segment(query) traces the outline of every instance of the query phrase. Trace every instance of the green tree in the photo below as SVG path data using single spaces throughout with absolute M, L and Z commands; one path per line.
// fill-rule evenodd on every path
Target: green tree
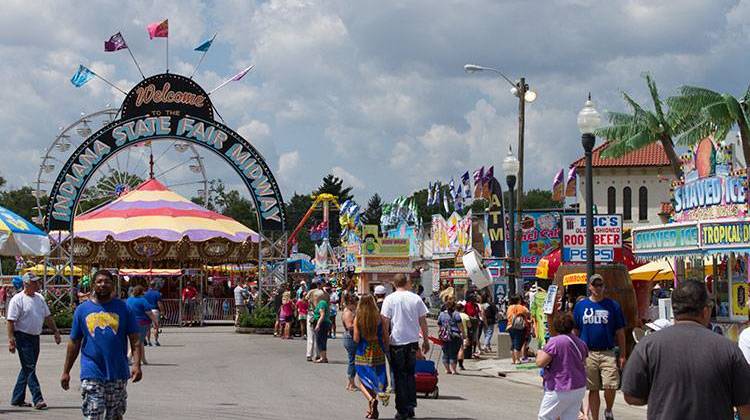
M 682 86 L 680 90 L 680 95 L 666 100 L 671 108 L 686 116 L 681 122 L 684 131 L 679 138 L 680 143 L 688 146 L 692 146 L 713 133 L 716 140 L 723 140 L 731 130 L 735 124 L 738 126 L 741 138 L 743 155 L 745 162 L 750 162 L 750 113 L 748 101 L 750 101 L 750 86 L 746 91 L 743 96 L 739 99 L 731 95 L 717 92 L 704 88 L 692 86 Z
M 564 203 L 560 201 L 556 201 L 552 199 L 552 192 L 548 190 L 534 189 L 524 192 L 523 207 L 525 209 L 557 209 L 563 207 Z
M 369 200 L 367 204 L 367 208 L 365 214 L 366 223 L 371 224 L 380 224 L 382 213 L 382 200 L 379 194 L 375 193 Z
M 191 201 L 208 209 L 232 218 L 250 229 L 258 231 L 258 219 L 254 204 L 251 200 L 242 196 L 239 191 L 233 189 L 228 191 L 222 180 L 210 180 L 209 185 L 208 198 L 206 204 L 203 197 L 192 197 Z
M 33 190 L 30 186 L 25 186 L 18 189 L 4 190 L 0 192 L 0 205 L 12 211 L 22 217 L 28 220 L 37 215 L 35 208 L 37 205 L 36 200 L 32 194 Z
M 684 119 L 688 118 L 688 114 L 677 112 L 672 106 L 665 112 L 654 81 L 649 74 L 644 74 L 653 105 L 654 111 L 647 110 L 626 93 L 622 93 L 625 101 L 631 109 L 632 113 L 609 112 L 608 117 L 611 125 L 597 130 L 595 134 L 608 140 L 607 146 L 601 151 L 601 156 L 605 158 L 619 157 L 658 141 L 661 143 L 672 167 L 673 172 L 678 179 L 682 176 L 680 160 L 675 150 L 673 138 L 682 128 Z

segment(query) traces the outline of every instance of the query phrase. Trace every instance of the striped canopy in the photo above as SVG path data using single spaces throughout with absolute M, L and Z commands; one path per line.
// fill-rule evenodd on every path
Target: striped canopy
M 74 223 L 75 237 L 85 239 L 92 242 L 104 242 L 108 235 L 118 242 L 126 242 L 147 237 L 152 237 L 169 242 L 177 242 L 186 236 L 190 241 L 201 242 L 217 238 L 224 238 L 235 243 L 241 243 L 249 238 L 254 242 L 259 242 L 259 237 L 257 233 L 231 218 L 206 209 L 171 191 L 156 179 L 149 179 L 133 190 L 106 205 L 76 217 Z
M 6 208 L 0 207 L 0 255 L 9 256 L 41 256 L 47 254 L 50 249 L 50 242 L 47 234 L 25 219 Z

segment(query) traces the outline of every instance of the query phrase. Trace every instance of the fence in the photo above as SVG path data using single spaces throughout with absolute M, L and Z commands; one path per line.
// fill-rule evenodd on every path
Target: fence
M 196 323 L 200 324 L 209 323 L 234 323 L 235 306 L 233 298 L 205 298 L 196 303 L 186 302 L 181 303 L 180 299 L 163 299 L 162 302 L 164 310 L 162 314 L 163 320 L 163 325 L 170 326 L 179 326 L 188 323 Z M 182 311 L 179 310 L 182 305 Z

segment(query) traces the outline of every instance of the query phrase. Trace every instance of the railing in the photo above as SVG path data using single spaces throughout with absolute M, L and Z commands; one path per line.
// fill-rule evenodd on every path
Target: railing
M 181 303 L 180 299 L 162 299 L 162 303 L 164 310 L 162 314 L 162 323 L 166 326 L 179 326 L 188 323 L 196 323 L 201 325 L 205 322 L 212 322 L 210 323 L 223 322 L 230 323 L 234 321 L 235 307 L 233 298 L 205 298 L 195 303 L 185 302 Z
M 203 300 L 203 320 L 206 322 L 214 322 L 223 321 L 234 322 L 235 310 L 235 303 L 233 298 L 207 298 Z

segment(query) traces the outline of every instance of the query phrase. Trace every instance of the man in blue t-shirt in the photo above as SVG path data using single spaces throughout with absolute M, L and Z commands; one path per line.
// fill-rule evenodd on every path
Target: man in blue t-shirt
M 619 367 L 624 367 L 626 357 L 625 336 L 624 331 L 625 323 L 624 316 L 619 304 L 613 300 L 604 297 L 605 286 L 603 278 L 598 274 L 594 274 L 589 279 L 589 286 L 590 296 L 576 304 L 574 310 L 574 316 L 577 327 L 576 333 L 587 345 L 589 352 L 586 362 L 587 386 L 589 393 L 589 407 L 593 420 L 598 420 L 599 416 L 600 400 L 599 391 L 603 389 L 606 407 L 604 414 L 606 420 L 614 419 L 612 410 L 615 397 L 619 384 L 619 370 L 614 351 L 615 344 L 619 347 L 620 353 Z
M 61 383 L 63 389 L 68 391 L 70 384 L 70 372 L 79 353 L 81 354 L 80 372 L 82 399 L 82 410 L 84 418 L 121 418 L 126 412 L 127 393 L 126 388 L 128 378 L 132 378 L 133 382 L 139 382 L 142 377 L 140 353 L 140 338 L 138 326 L 134 315 L 121 300 L 113 298 L 113 278 L 108 270 L 100 270 L 95 273 L 93 283 L 93 292 L 89 300 L 78 306 L 74 314 Z M 128 339 L 134 356 L 132 368 L 128 368 L 127 351 Z
M 153 325 L 149 324 L 146 339 L 146 345 L 151 346 L 151 331 L 152 325 L 154 332 L 154 340 L 156 346 L 160 346 L 159 337 L 159 330 L 160 314 L 164 312 L 163 310 L 162 295 L 158 287 L 156 280 L 151 280 L 149 289 L 145 292 L 144 297 L 149 303 L 157 321 Z

